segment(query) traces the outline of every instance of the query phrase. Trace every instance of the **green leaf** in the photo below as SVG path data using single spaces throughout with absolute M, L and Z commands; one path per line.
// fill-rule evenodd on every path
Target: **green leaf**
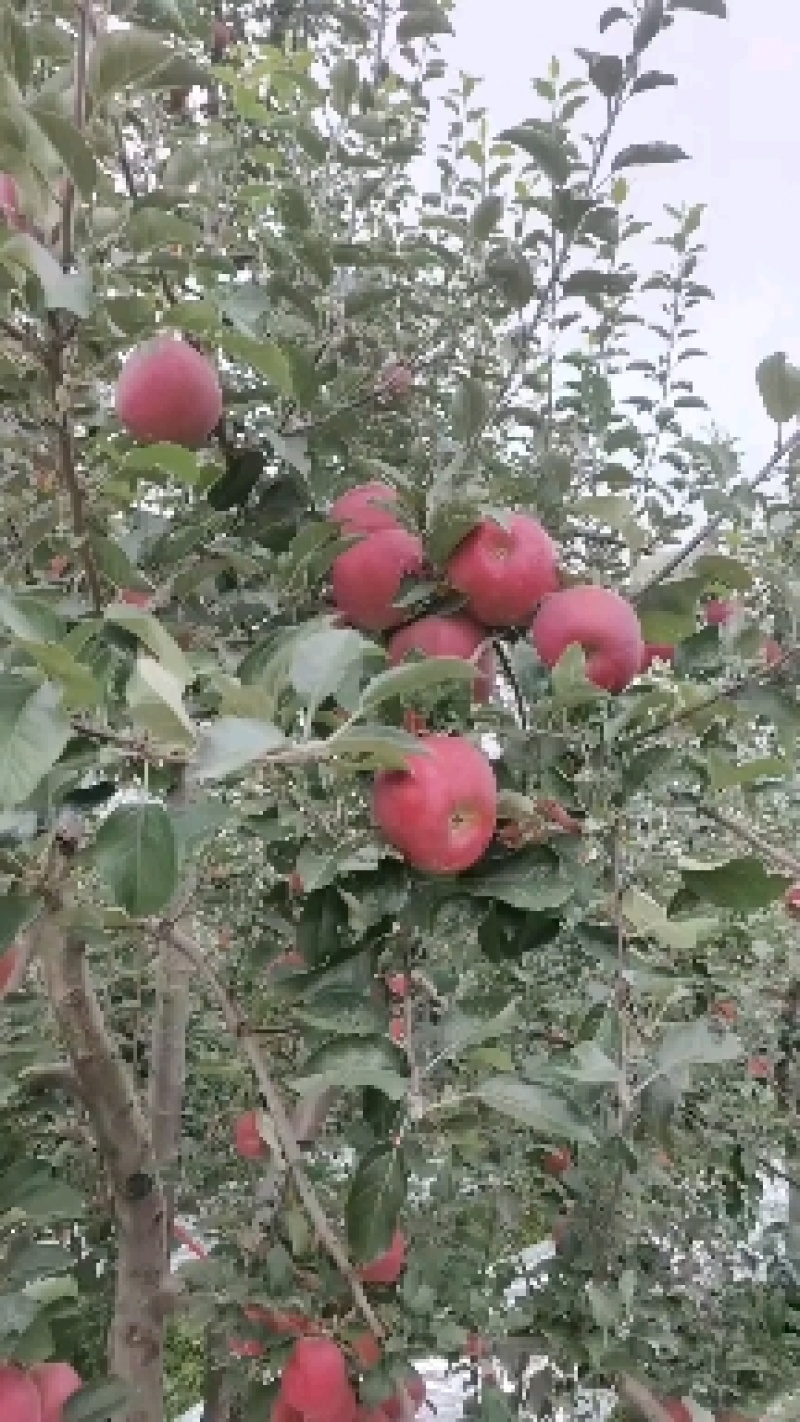
M 674 643 L 680 641 L 694 633 L 697 623 L 697 606 L 703 587 L 703 579 L 692 577 L 681 580 L 668 580 L 643 590 L 636 599 L 636 606 L 645 640 L 656 643 Z
M 426 38 L 438 35 L 452 34 L 452 27 L 445 13 L 437 8 L 425 6 L 404 15 L 398 23 L 396 30 L 397 43 L 404 44 L 419 38 Z
M 0 808 L 9 809 L 24 802 L 60 757 L 70 737 L 70 724 L 63 707 L 61 690 L 48 681 L 34 689 L 28 681 L 10 674 L 0 675 Z
M 344 1089 L 359 1089 L 372 1086 L 393 1101 L 402 1101 L 408 1092 L 408 1077 L 402 1074 L 403 1056 L 388 1038 L 360 1035 L 352 1037 L 343 1037 L 328 1043 L 310 1056 L 303 1064 L 301 1076 L 292 1082 L 293 1090 L 304 1096 L 333 1087 Z
M 480 1018 L 467 1016 L 454 1009 L 449 1013 L 444 1022 L 442 1048 L 452 1058 L 466 1050 L 497 1038 L 518 1029 L 520 1025 L 520 1021 L 517 1003 L 511 1000 L 500 1012 L 489 1018 Z
M 394 727 L 365 723 L 351 725 L 336 735 L 332 745 L 335 749 L 337 757 L 347 757 L 366 758 L 369 766 L 379 769 L 404 769 L 410 756 L 425 753 L 424 743 L 416 736 Z
M 620 1076 L 618 1065 L 593 1041 L 585 1041 L 578 1044 L 566 1057 L 563 1063 L 559 1062 L 559 1071 L 573 1080 L 585 1085 L 597 1086 L 615 1084 Z
M 475 669 L 471 662 L 455 657 L 433 657 L 417 662 L 407 663 L 391 669 L 373 678 L 362 693 L 360 711 L 372 710 L 383 702 L 396 698 L 404 699 L 420 691 L 459 685 L 473 685 Z
M 482 382 L 472 377 L 468 377 L 460 383 L 454 398 L 452 417 L 454 437 L 461 443 L 467 443 L 482 432 L 489 412 L 489 398 L 487 389 Z
M 0 897 L 0 952 L 4 951 L 14 942 L 17 937 L 38 915 L 43 905 L 42 900 L 37 896 L 17 892 L 12 889 Z
M 30 111 L 38 125 L 62 161 L 80 194 L 88 201 L 92 198 L 97 183 L 97 164 L 93 153 L 84 135 L 61 110 L 51 105 L 47 106 L 40 95 L 30 103 Z
M 786 778 L 794 775 L 796 768 L 793 760 L 774 757 L 760 757 L 738 764 L 719 754 L 710 751 L 708 758 L 708 768 L 711 787 L 715 792 L 727 789 L 756 783 L 761 780 Z
M 473 212 L 469 224 L 471 235 L 476 242 L 481 243 L 487 239 L 502 219 L 504 208 L 504 198 L 498 194 L 489 194 L 481 200 Z
M 768 873 L 759 859 L 752 857 L 740 857 L 720 863 L 707 865 L 689 861 L 681 861 L 679 865 L 683 887 L 680 897 L 680 903 L 707 902 L 717 907 L 741 913 L 754 912 L 768 907 L 784 894 L 792 881 L 787 877 Z
M 157 742 L 172 747 L 192 745 L 195 739 L 195 729 L 182 700 L 182 683 L 160 663 L 147 656 L 139 655 L 126 688 L 126 700 L 136 726 L 147 731 Z
M 522 149 L 530 156 L 554 184 L 560 186 L 566 184 L 570 176 L 571 166 L 568 152 L 563 141 L 543 126 L 539 127 L 533 121 L 501 132 L 497 137 L 497 142 L 507 142 Z
M 573 896 L 574 883 L 560 872 L 556 856 L 548 851 L 515 855 L 512 861 L 459 880 L 459 888 L 473 897 L 491 899 L 517 909 L 536 913 L 560 908 Z
M 777 352 L 761 362 L 756 371 L 756 381 L 767 415 L 777 424 L 783 424 L 793 419 L 800 411 L 800 369 L 790 364 L 784 352 Z
M 565 1101 L 550 1091 L 509 1076 L 498 1076 L 481 1084 L 473 1094 L 487 1107 L 548 1138 L 562 1138 L 577 1142 L 591 1143 L 594 1138 L 590 1129 Z
M 573 708 L 606 699 L 607 693 L 589 680 L 586 674 L 586 655 L 582 647 L 575 643 L 568 646 L 551 671 L 551 682 L 555 706 Z
M 92 313 L 92 295 L 88 276 L 84 273 L 65 273 L 60 264 L 48 250 L 28 234 L 18 233 L 3 242 L 0 246 L 0 263 L 12 269 L 19 268 L 34 275 L 41 287 L 45 305 L 49 311 L 64 310 L 72 313 L 81 319 L 86 319 Z
M 701 14 L 724 19 L 728 17 L 727 5 L 724 0 L 670 0 L 670 10 L 686 10 Z
M 614 159 L 611 166 L 613 172 L 624 168 L 657 164 L 670 164 L 688 159 L 688 155 L 679 146 L 663 142 L 655 142 L 647 144 L 635 144 L 625 148 Z
M 571 502 L 571 511 L 578 517 L 584 516 L 597 521 L 619 532 L 633 552 L 639 551 L 648 544 L 648 536 L 637 521 L 630 500 L 623 495 L 601 495 L 582 498 Z
M 362 662 L 369 645 L 359 632 L 349 629 L 326 628 L 297 638 L 293 645 L 289 676 L 295 691 L 307 703 L 311 717 L 327 698 L 334 695 L 341 685 Z
M 191 669 L 181 649 L 153 614 L 128 604 L 114 603 L 107 607 L 104 615 L 107 623 L 124 629 L 139 640 L 174 678 L 182 686 L 186 686 L 192 678 Z
M 273 385 L 283 394 L 290 397 L 295 394 L 291 364 L 286 356 L 277 344 L 268 340 L 258 340 L 241 332 L 226 329 L 219 336 L 220 347 L 234 360 L 250 367 L 269 383 Z
M 187 778 L 194 784 L 225 778 L 285 744 L 284 734 L 275 726 L 268 722 L 244 718 L 226 716 L 220 718 L 209 727 L 200 732 L 196 754 L 189 768 Z
M 407 1178 L 404 1157 L 399 1147 L 379 1145 L 365 1155 L 359 1163 L 350 1186 L 345 1206 L 346 1231 L 349 1249 L 356 1261 L 362 1263 L 370 1262 L 389 1249 L 397 1224 L 398 1216 L 406 1200 Z
M 45 673 L 50 679 L 62 683 L 64 705 L 70 709 L 84 709 L 97 706 L 102 698 L 101 691 L 89 667 L 78 661 L 65 646 L 24 641 L 20 641 L 18 645 Z
M 189 57 L 178 53 L 151 31 L 130 26 L 124 30 L 107 30 L 99 36 L 90 53 L 87 76 L 88 89 L 94 98 L 101 101 L 128 88 L 138 91 L 173 88 L 189 88 L 195 85 L 208 85 L 211 76 L 209 70 Z
M 631 90 L 632 94 L 645 92 L 664 87 L 675 87 L 678 82 L 677 77 L 669 73 L 658 71 L 647 71 L 636 78 Z
M 151 476 L 156 472 L 162 473 L 189 487 L 193 487 L 210 479 L 214 468 L 205 457 L 200 456 L 195 452 L 173 444 L 157 443 L 132 450 L 125 455 L 120 466 L 124 474 L 143 473 Z
M 84 1201 L 80 1194 L 70 1186 L 57 1179 L 50 1168 L 38 1161 L 29 1159 L 19 1160 L 0 1174 L 0 1217 L 13 1212 L 39 1225 L 58 1220 L 73 1220 L 84 1213 Z
M 655 938 L 661 945 L 676 952 L 689 954 L 694 953 L 701 941 L 709 936 L 718 926 L 718 921 L 713 918 L 685 919 L 669 919 L 663 906 L 636 888 L 632 888 L 624 893 L 621 900 L 621 909 L 625 918 L 639 934 Z
M 614 6 L 607 9 L 602 15 L 599 22 L 599 29 L 602 34 L 614 24 L 629 19 L 629 12 L 618 6 Z
M 618 55 L 597 53 L 583 49 L 575 50 L 587 63 L 589 76 L 592 83 L 605 97 L 611 98 L 617 94 L 622 86 L 625 72 L 623 60 Z
M 677 1068 L 693 1065 L 714 1065 L 736 1060 L 744 1054 L 742 1044 L 737 1036 L 729 1031 L 712 1027 L 704 1018 L 693 1022 L 673 1025 L 665 1032 L 659 1045 L 656 1061 L 659 1070 L 667 1075 Z
M 116 1379 L 108 1380 L 86 1384 L 63 1405 L 62 1422 L 114 1422 L 126 1413 L 133 1400 L 131 1391 L 127 1385 Z
M 508 303 L 521 311 L 535 295 L 536 285 L 531 264 L 521 250 L 500 250 L 491 252 L 486 256 L 485 269 L 486 277 Z
M 724 588 L 737 591 L 746 592 L 753 586 L 753 573 L 740 561 L 728 556 L 714 553 L 701 555 L 692 563 L 692 573 L 703 579 L 706 584 L 721 584 Z
M 637 55 L 643 52 L 656 37 L 664 26 L 664 0 L 644 0 L 634 31 L 632 39 L 632 51 Z
M 335 63 L 331 71 L 330 81 L 331 85 L 331 104 L 335 112 L 343 117 L 349 112 L 359 87 L 359 76 L 358 65 L 352 57 L 342 55 Z
M 631 273 L 590 268 L 574 271 L 564 280 L 563 291 L 565 296 L 580 296 L 590 298 L 624 296 L 636 282 L 635 274 Z
M 164 909 L 173 897 L 177 885 L 178 857 L 176 838 L 170 817 L 163 806 L 153 802 L 121 806 L 114 810 L 101 825 L 95 838 L 93 860 L 98 873 L 110 889 L 116 903 L 134 917 L 143 917 L 153 915 Z

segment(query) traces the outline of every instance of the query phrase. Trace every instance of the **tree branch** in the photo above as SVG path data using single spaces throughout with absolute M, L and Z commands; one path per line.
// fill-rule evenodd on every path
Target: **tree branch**
M 726 829 L 731 835 L 745 843 L 785 872 L 800 881 L 800 860 L 790 853 L 773 844 L 758 831 L 750 828 L 736 816 L 730 814 L 707 802 L 698 800 L 694 802 L 699 813 Z
M 304 1168 L 302 1155 L 277 1087 L 271 1077 L 258 1044 L 233 1000 L 217 978 L 196 942 L 178 926 L 164 924 L 164 930 L 174 945 L 198 971 L 219 1009 L 227 1028 L 238 1043 L 254 1074 L 277 1141 L 302 1203 L 322 1243 L 350 1287 L 354 1299 L 364 1319 L 379 1339 L 386 1337 L 386 1330 L 369 1301 L 346 1251 L 329 1222 Z

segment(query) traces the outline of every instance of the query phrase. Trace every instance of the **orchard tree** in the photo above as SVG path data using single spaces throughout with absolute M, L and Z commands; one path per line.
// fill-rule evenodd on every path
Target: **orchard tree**
M 139 0 L 127 6 L 28 4 L 2 9 L 0 376 L 4 395 L 0 751 L 0 1111 L 0 1413 L 5 1422 L 161 1422 L 179 1406 L 186 1375 L 204 1391 L 206 1422 L 382 1422 L 426 1407 L 415 1357 L 444 1356 L 486 1422 L 577 1405 L 581 1390 L 606 1390 L 621 1416 L 677 1422 L 756 1416 L 798 1388 L 797 1137 L 797 552 L 799 372 L 779 353 L 757 368 L 775 448 L 759 473 L 742 472 L 735 445 L 700 426 L 705 407 L 690 378 L 703 286 L 702 206 L 668 207 L 656 238 L 629 208 L 631 174 L 687 158 L 677 145 L 649 138 L 647 92 L 677 82 L 654 58 L 667 27 L 726 18 L 723 0 L 651 0 L 606 10 L 573 78 L 555 60 L 535 83 L 536 112 L 494 135 L 473 77 L 446 74 L 447 0 L 350 0 L 215 7 Z M 789 1222 L 755 1238 L 764 1179 L 790 1186 Z M 637 113 L 645 139 L 621 148 L 616 124 Z M 178 1243 L 197 1257 L 174 1274 Z

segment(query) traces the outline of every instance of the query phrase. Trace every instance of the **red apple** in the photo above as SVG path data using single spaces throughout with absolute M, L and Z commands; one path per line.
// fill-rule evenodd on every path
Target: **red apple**
M 549 1175 L 559 1176 L 567 1172 L 572 1167 L 572 1158 L 571 1151 L 566 1146 L 547 1153 L 543 1161 L 543 1168 Z
M 233 36 L 229 27 L 222 19 L 216 18 L 213 23 L 211 37 L 211 43 L 213 54 L 221 57 L 232 42 Z
M 305 968 L 306 964 L 305 956 L 298 950 L 288 950 L 274 958 L 269 965 L 270 970 L 279 969 L 286 969 L 295 970 Z
M 298 1339 L 283 1372 L 281 1382 L 281 1395 L 290 1407 L 306 1415 L 321 1413 L 327 1416 L 346 1403 L 350 1392 L 345 1357 L 336 1343 L 326 1337 L 306 1337 Z
M 675 656 L 675 647 L 671 644 L 655 644 L 645 643 L 640 669 L 640 673 L 645 673 L 655 661 L 673 664 Z
M 721 999 L 712 1003 L 710 1009 L 711 1014 L 719 1020 L 730 1024 L 736 1021 L 738 1013 L 737 1005 L 732 999 Z
M 773 638 L 768 638 L 762 643 L 761 650 L 761 656 L 766 665 L 770 667 L 774 666 L 783 660 L 785 653 L 783 648 L 779 642 Z
M 468 1333 L 466 1344 L 466 1354 L 469 1359 L 475 1361 L 488 1357 L 490 1352 L 487 1340 L 475 1332 Z
M 374 1333 L 366 1332 L 357 1335 L 352 1344 L 353 1353 L 361 1369 L 368 1370 L 378 1365 L 382 1357 L 382 1348 Z
M 664 1398 L 661 1405 L 673 1421 L 671 1422 L 692 1422 L 692 1416 L 689 1410 L 681 1400 L 674 1398 Z
M 248 1339 L 230 1338 L 229 1343 L 229 1353 L 233 1356 L 239 1358 L 255 1358 L 262 1357 L 265 1353 L 265 1346 L 256 1339 Z
M 406 974 L 399 973 L 387 975 L 385 980 L 387 989 L 392 996 L 402 999 L 407 996 L 409 988 L 409 980 Z
M 791 916 L 800 916 L 800 883 L 792 886 L 786 891 L 784 898 L 784 904 L 787 911 Z
M 9 989 L 9 985 L 15 976 L 21 960 L 21 950 L 13 944 L 4 954 L 0 955 L 0 1000 L 4 997 Z
M 396 1016 L 391 1019 L 389 1027 L 389 1034 L 391 1039 L 396 1045 L 400 1046 L 404 1044 L 406 1038 L 406 1034 L 404 1018 L 400 1016 Z
M 485 520 L 463 539 L 448 562 L 446 572 L 450 585 L 466 598 L 466 611 L 486 626 L 514 626 L 529 617 L 543 598 L 558 588 L 557 551 L 547 532 L 537 520 L 525 514 L 512 514 L 504 526 L 490 518 Z
M 357 1272 L 362 1282 L 390 1285 L 395 1284 L 405 1268 L 407 1253 L 407 1241 L 403 1231 L 396 1229 L 390 1248 L 365 1265 L 359 1267 Z
M 463 738 L 437 734 L 421 739 L 422 753 L 408 756 L 405 769 L 381 771 L 376 777 L 373 794 L 373 811 L 376 823 L 389 843 L 402 852 L 409 865 L 432 874 L 455 874 L 474 865 L 487 850 L 496 829 L 497 787 L 491 764 L 483 753 Z
M 433 657 L 457 657 L 469 661 L 488 637 L 485 629 L 468 617 L 457 615 L 428 615 L 398 630 L 389 640 L 387 651 L 390 664 L 397 665 L 411 652 Z M 495 661 L 492 649 L 489 645 L 482 654 L 477 665 L 474 686 L 475 700 L 484 704 L 490 698 L 495 675 Z
M 119 595 L 119 600 L 125 604 L 135 606 L 146 610 L 150 606 L 152 599 L 152 593 L 147 590 L 130 588 L 120 590 Z
M 8 173 L 0 172 L 0 218 L 9 228 L 19 231 L 26 231 L 29 223 L 20 210 L 20 190 L 16 179 Z
M 391 399 L 403 400 L 411 394 L 414 386 L 414 374 L 412 369 L 401 362 L 389 362 L 379 373 L 375 383 L 375 391 L 378 396 Z
M 40 1396 L 32 1378 L 21 1369 L 11 1364 L 0 1364 L 0 1417 L 3 1422 L 43 1422 Z
M 771 1080 L 773 1073 L 773 1067 L 770 1058 L 764 1053 L 752 1055 L 747 1062 L 747 1074 L 753 1080 Z
M 270 1422 L 303 1422 L 303 1415 L 288 1405 L 280 1393 L 279 1393 L 273 1404 L 270 1416 Z
M 639 621 L 633 606 L 614 591 L 595 585 L 578 585 L 558 592 L 547 598 L 535 617 L 530 636 L 543 663 L 552 668 L 570 645 L 581 645 L 586 653 L 586 672 L 588 679 L 598 686 L 612 692 L 622 691 L 639 673 L 644 646 Z
M 235 1122 L 234 1131 L 234 1140 L 236 1152 L 244 1159 L 253 1160 L 262 1158 L 268 1154 L 268 1146 L 261 1136 L 258 1125 L 258 1114 L 254 1109 L 240 1115 Z
M 62 1422 L 64 1403 L 83 1387 L 83 1381 L 71 1365 L 63 1362 L 48 1362 L 31 1367 L 30 1376 L 38 1391 L 42 1410 L 41 1422 Z
M 137 347 L 124 362 L 116 387 L 116 411 L 120 422 L 134 438 L 146 443 L 167 442 L 194 448 L 204 444 L 221 418 L 223 406 L 221 389 L 216 369 L 210 360 L 186 342 L 168 334 L 154 338 Z
M 335 501 L 330 510 L 330 520 L 340 525 L 344 534 L 369 533 L 398 527 L 398 520 L 394 511 L 398 498 L 397 491 L 390 485 L 376 481 L 353 487 Z
M 376 632 L 397 626 L 408 613 L 394 604 L 405 578 L 423 572 L 424 556 L 420 539 L 399 527 L 381 529 L 366 536 L 335 559 L 332 570 L 333 593 L 337 608 L 356 628 Z
M 737 614 L 739 610 L 738 604 L 732 600 L 714 598 L 706 602 L 703 611 L 706 624 L 712 626 L 723 626 L 732 620 Z

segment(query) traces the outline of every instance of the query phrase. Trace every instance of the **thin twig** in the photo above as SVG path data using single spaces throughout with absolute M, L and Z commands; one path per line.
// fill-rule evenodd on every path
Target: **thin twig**
M 228 1030 L 238 1043 L 254 1074 L 277 1141 L 293 1178 L 299 1196 L 320 1240 L 350 1287 L 354 1299 L 365 1321 L 379 1339 L 386 1337 L 386 1330 L 371 1304 L 344 1247 L 329 1222 L 304 1168 L 302 1154 L 276 1085 L 273 1081 L 259 1046 L 232 998 L 216 976 L 199 947 L 190 936 L 171 924 L 167 929 L 170 941 L 196 968 L 217 1005 Z

